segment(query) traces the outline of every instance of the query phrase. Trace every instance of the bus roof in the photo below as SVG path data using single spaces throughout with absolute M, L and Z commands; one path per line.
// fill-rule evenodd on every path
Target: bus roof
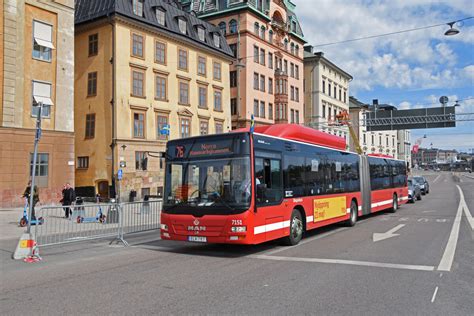
M 257 126 L 254 128 L 254 132 L 259 134 L 277 137 L 279 138 L 303 142 L 306 143 L 323 146 L 339 150 L 346 151 L 346 138 L 336 136 L 321 131 L 295 124 L 273 124 L 275 125 Z M 232 132 L 248 132 L 250 128 L 244 128 L 242 129 L 235 130 Z

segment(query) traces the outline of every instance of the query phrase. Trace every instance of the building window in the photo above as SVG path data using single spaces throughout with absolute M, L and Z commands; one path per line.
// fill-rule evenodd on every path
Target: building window
M 158 8 L 156 10 L 156 16 L 157 20 L 160 25 L 165 26 L 165 12 L 162 10 Z
M 187 71 L 188 69 L 188 56 L 187 51 L 183 49 L 179 49 L 178 52 L 179 59 L 178 66 L 179 69 Z
M 254 82 L 253 86 L 254 90 L 259 90 L 259 75 L 258 73 L 254 73 Z
M 366 144 L 366 135 L 364 132 L 363 137 L 363 144 Z
M 254 100 L 254 115 L 255 117 L 259 117 L 259 102 L 258 100 Z
M 295 65 L 295 78 L 298 79 L 299 79 L 299 66 L 297 65 Z
M 288 39 L 285 39 L 284 42 L 284 48 L 287 52 L 288 50 Z
M 220 36 L 218 34 L 214 33 L 213 36 L 213 41 L 215 46 L 219 48 L 220 46 Z
M 264 92 L 265 92 L 265 76 L 261 75 L 260 76 L 260 90 Z
M 298 56 L 299 56 L 299 47 L 297 44 L 295 47 L 295 55 Z
M 254 27 L 254 32 L 258 37 L 260 28 L 259 26 L 259 23 L 257 22 L 255 22 Z
M 181 133 L 181 138 L 185 138 L 190 136 L 190 119 L 186 118 L 181 118 L 180 121 Z
M 229 44 L 229 46 L 232 52 L 234 57 L 237 57 L 237 44 Z
M 292 25 L 291 23 L 292 27 L 292 32 L 296 32 L 297 26 L 297 25 L 296 21 L 292 21 Z
M 346 91 L 344 91 L 344 102 L 345 104 L 347 100 L 346 97 Z
M 143 113 L 134 112 L 133 114 L 134 126 L 134 138 L 145 138 L 145 114 Z
M 41 117 L 49 117 L 50 115 L 51 107 L 53 103 L 51 99 L 51 95 L 52 85 L 49 83 L 40 82 L 36 81 L 32 81 L 33 98 L 32 103 L 32 117 L 38 117 L 39 108 L 38 106 L 41 101 L 43 105 Z
M 331 83 L 328 83 L 328 95 L 331 96 Z
M 96 96 L 97 92 L 97 72 L 88 73 L 87 96 L 89 97 L 92 96 Z
M 265 40 L 265 34 L 266 30 L 264 26 L 261 26 L 260 34 L 260 38 Z
M 187 26 L 186 20 L 184 18 L 180 18 L 179 17 L 178 22 L 179 29 L 182 34 L 186 34 L 186 30 Z
M 255 63 L 259 63 L 259 47 L 254 45 L 254 61 Z
M 295 87 L 295 101 L 299 102 L 299 88 Z
M 326 105 L 322 105 L 322 117 L 325 118 L 326 116 Z
M 268 108 L 268 117 L 269 119 L 273 119 L 273 104 L 271 103 L 269 103 Z
M 218 90 L 214 90 L 214 110 L 218 111 L 222 111 L 222 91 Z
M 200 123 L 200 134 L 203 135 L 207 135 L 208 133 L 208 127 L 209 125 L 207 120 L 201 120 Z
M 36 21 L 33 21 L 33 58 L 45 61 L 51 61 L 52 57 L 52 49 L 54 49 L 52 42 L 52 26 L 48 24 Z
M 236 115 L 238 114 L 237 107 L 237 99 L 235 98 L 231 98 L 230 102 L 231 108 L 231 115 Z
M 291 43 L 290 48 L 291 55 L 292 54 L 294 54 L 294 43 Z
M 189 84 L 186 82 L 180 81 L 179 84 L 179 103 L 181 104 L 188 105 L 189 103 Z
M 219 122 L 216 122 L 215 125 L 215 133 L 218 134 L 222 134 L 223 132 L 223 124 Z
M 264 101 L 260 101 L 260 112 L 259 110 L 260 117 L 265 118 L 265 112 L 266 114 L 265 107 L 265 103 Z
M 197 29 L 198 33 L 198 37 L 200 41 L 205 41 L 205 31 L 203 27 L 198 27 Z
M 291 122 L 292 124 L 295 123 L 295 114 L 293 109 L 290 110 L 291 115 L 290 118 L 291 118 Z
M 295 90 L 293 86 L 291 86 L 290 89 L 291 93 L 290 91 L 290 98 L 293 102 L 295 99 Z
M 162 64 L 166 64 L 166 44 L 161 42 L 156 41 L 155 44 L 155 62 Z
M 284 73 L 287 74 L 288 74 L 288 64 L 287 60 L 284 60 Z
M 294 78 L 295 74 L 294 73 L 294 64 L 292 63 L 290 63 L 290 77 Z
M 37 154 L 36 165 L 35 175 L 37 182 L 37 186 L 40 187 L 47 187 L 48 185 L 49 163 L 49 154 L 47 153 L 39 153 Z M 30 168 L 29 175 L 33 174 L 32 173 L 33 165 L 33 153 L 30 153 Z
M 268 92 L 269 94 L 273 94 L 273 80 L 272 78 L 268 78 Z
M 342 91 L 340 87 L 339 90 L 339 100 L 342 101 Z
M 224 22 L 220 22 L 218 25 L 219 28 L 222 35 L 225 36 L 226 34 L 226 23 Z
M 132 2 L 133 8 L 133 13 L 138 16 L 143 16 L 143 0 L 133 0 L 133 4 Z
M 326 83 L 323 79 L 322 84 L 322 89 L 323 93 L 326 93 Z
M 155 99 L 163 101 L 166 101 L 167 99 L 167 78 L 157 75 L 155 78 L 155 86 L 156 84 L 155 91 Z
M 133 33 L 132 36 L 132 56 L 142 58 L 144 57 L 143 50 L 144 52 L 143 46 L 144 42 L 143 41 L 143 36 L 136 34 Z
M 94 56 L 98 54 L 98 33 L 89 35 L 89 41 L 88 50 L 89 56 Z
M 272 43 L 273 43 L 273 32 L 271 29 L 269 32 L 269 42 Z
M 230 85 L 231 89 L 233 87 L 237 87 L 237 71 L 230 71 Z
M 86 117 L 85 136 L 86 139 L 91 139 L 95 137 L 95 114 L 87 114 Z
M 87 156 L 77 157 L 77 169 L 87 169 L 89 166 L 89 157 Z
M 213 74 L 214 80 L 221 80 L 221 63 L 217 62 L 214 62 L 213 65 Z
M 135 169 L 137 170 L 141 170 L 146 171 L 147 169 L 147 157 L 146 152 L 138 151 L 136 151 L 135 154 Z
M 334 109 L 334 119 L 336 120 L 337 113 L 337 109 L 335 107 Z
M 167 131 L 165 128 L 165 127 L 169 129 L 168 123 L 168 116 L 162 115 L 157 115 L 157 138 L 160 139 L 167 139 L 167 135 L 169 134 L 169 130 Z
M 198 74 L 204 76 L 206 76 L 206 57 L 200 56 L 198 58 Z
M 296 124 L 299 124 L 299 110 L 295 110 L 295 120 Z
M 232 34 L 237 33 L 238 29 L 237 28 L 237 21 L 233 19 L 229 22 L 229 30 L 230 34 Z
M 273 69 L 273 55 L 274 54 L 270 53 L 268 55 L 268 65 L 270 69 Z
M 198 89 L 199 95 L 198 106 L 201 108 L 207 108 L 207 87 L 205 86 L 199 86 Z
M 332 97 L 337 98 L 337 88 L 338 87 L 334 86 L 334 96 Z
M 260 63 L 261 65 L 265 65 L 265 51 L 264 49 L 260 49 Z
M 132 70 L 132 81 L 133 79 L 132 86 L 132 95 L 138 97 L 144 97 L 144 72 L 142 71 L 136 70 Z

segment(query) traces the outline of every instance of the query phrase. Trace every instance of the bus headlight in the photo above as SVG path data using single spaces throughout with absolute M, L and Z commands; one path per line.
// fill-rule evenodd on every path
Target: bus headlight
M 168 231 L 168 226 L 169 225 L 163 224 L 160 225 L 161 229 L 161 230 Z
M 231 232 L 236 233 L 241 233 L 246 232 L 246 226 L 234 226 L 232 227 L 231 228 Z

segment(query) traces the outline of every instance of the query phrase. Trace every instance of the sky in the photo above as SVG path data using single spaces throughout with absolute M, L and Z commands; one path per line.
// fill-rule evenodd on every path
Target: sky
M 453 106 L 456 100 L 461 106 L 456 108 L 457 113 L 474 113 L 474 19 L 459 22 L 454 26 L 461 32 L 454 36 L 445 36 L 444 32 L 449 28 L 447 25 L 389 36 L 325 46 L 324 44 L 381 34 L 445 23 L 474 16 L 474 1 L 468 0 L 434 1 L 422 0 L 292 0 L 296 5 L 296 12 L 308 44 L 314 45 L 314 52 L 322 51 L 327 58 L 354 77 L 350 85 L 350 94 L 365 103 L 372 103 L 372 99 L 378 99 L 380 103 L 395 105 L 399 109 L 408 109 L 440 106 L 439 99 L 441 95 L 449 98 L 448 106 Z M 422 138 L 422 147 L 450 149 L 467 152 L 474 151 L 474 121 L 469 122 L 457 122 L 456 128 L 428 129 L 412 130 L 412 145 L 418 139 Z

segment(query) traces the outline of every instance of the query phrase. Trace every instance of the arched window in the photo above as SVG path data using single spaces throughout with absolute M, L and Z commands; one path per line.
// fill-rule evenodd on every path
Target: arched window
M 272 43 L 273 43 L 273 31 L 271 30 L 269 30 L 269 42 Z
M 229 22 L 229 30 L 230 34 L 233 34 L 237 33 L 238 30 L 237 25 L 237 21 L 233 19 Z
M 299 45 L 296 45 L 295 48 L 295 55 L 298 56 L 299 56 Z
M 260 28 L 259 26 L 259 23 L 257 22 L 255 22 L 254 27 L 254 32 L 258 37 Z
M 293 43 L 292 42 L 290 46 L 291 48 L 291 54 L 294 54 L 295 52 L 295 44 Z
M 285 39 L 284 42 L 284 47 L 287 52 L 288 50 L 288 39 Z
M 265 39 L 265 34 L 266 30 L 265 26 L 262 25 L 261 28 L 260 37 L 263 39 Z
M 225 36 L 226 34 L 226 23 L 224 22 L 220 22 L 218 25 L 218 26 L 220 30 L 221 34 Z

